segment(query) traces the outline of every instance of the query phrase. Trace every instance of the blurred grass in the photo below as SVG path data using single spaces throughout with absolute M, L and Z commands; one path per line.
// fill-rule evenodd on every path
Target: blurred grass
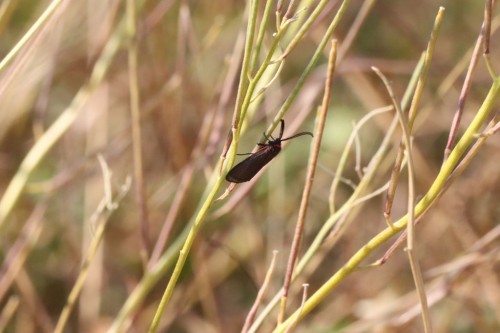
M 126 39 L 112 60 L 107 73 L 95 88 L 69 128 L 33 172 L 0 233 L 1 285 L 7 289 L 0 297 L 1 326 L 7 332 L 52 332 L 76 279 L 89 242 L 97 228 L 89 222 L 104 194 L 103 177 L 96 155 L 101 154 L 110 166 L 114 191 L 133 173 L 132 144 Z M 227 104 L 219 104 L 238 32 L 245 28 L 244 4 L 238 1 L 197 2 L 164 0 L 147 2 L 138 13 L 138 71 L 142 136 L 142 155 L 151 240 L 156 241 L 176 194 L 180 191 L 183 177 L 192 172 L 167 244 L 168 250 L 197 210 L 231 125 L 237 82 L 231 84 Z M 297 140 L 284 149 L 254 185 L 241 185 L 223 202 L 213 204 L 205 227 L 198 236 L 161 323 L 162 332 L 239 332 L 267 269 L 273 249 L 280 249 L 265 304 L 281 287 L 305 175 L 308 144 Z M 416 228 L 417 247 L 426 286 L 437 301 L 430 308 L 434 332 L 498 332 L 500 328 L 500 283 L 498 279 L 498 238 L 500 185 L 498 167 L 500 141 L 497 134 L 490 137 L 463 174 L 454 183 Z M 121 1 L 66 2 L 0 74 L 0 194 L 2 198 L 21 161 L 82 88 L 126 11 Z M 369 68 L 375 65 L 390 78 L 395 94 L 401 97 L 427 40 L 438 5 L 432 1 L 393 1 L 376 1 L 345 57 L 338 63 L 332 97 L 301 248 L 305 251 L 328 216 L 328 194 L 339 157 L 355 122 L 371 110 L 389 104 L 384 87 Z M 298 325 L 297 331 L 324 332 L 376 332 L 421 332 L 421 321 L 408 310 L 417 304 L 407 255 L 400 249 L 380 268 L 355 272 Z M 467 60 L 449 90 L 438 89 L 465 53 L 473 47 L 483 20 L 484 3 L 448 1 L 439 1 L 446 11 L 413 133 L 417 197 L 425 194 L 440 168 L 447 137 L 466 70 Z M 140 258 L 141 244 L 137 204 L 131 191 L 110 214 L 101 248 L 68 323 L 66 332 L 99 332 L 107 329 L 148 269 Z M 270 86 L 239 142 L 238 153 L 251 151 L 298 79 L 338 8 L 332 2 L 286 61 L 282 75 Z M 307 273 L 312 294 L 367 241 L 385 227 L 383 194 L 365 203 L 334 248 L 327 251 L 317 270 Z M 285 135 L 312 129 L 326 70 L 326 53 L 285 117 L 287 124 Z M 0 18 L 2 59 L 43 12 L 50 1 L 3 1 L 14 9 Z M 146 332 L 171 272 L 168 268 L 137 307 L 130 331 Z M 492 81 L 481 58 L 471 85 L 459 134 L 465 129 L 483 101 Z M 361 163 L 365 168 L 389 126 L 391 115 L 377 116 L 360 131 Z M 363 2 L 354 0 L 335 34 L 340 46 Z M 393 210 L 394 220 L 406 213 L 407 171 L 403 171 Z M 392 149 L 376 177 L 377 187 L 387 182 L 401 133 L 392 139 Z M 33 245 L 23 239 L 31 232 L 23 228 L 31 219 L 42 230 Z M 498 32 L 494 31 L 491 40 L 493 66 L 500 72 Z M 288 314 L 300 306 L 301 291 L 299 283 L 293 285 Z M 358 183 L 353 154 L 342 176 Z M 342 183 L 336 196 L 339 206 L 352 194 L 352 188 Z M 273 7 L 263 49 L 269 48 L 275 28 Z M 266 332 L 274 328 L 276 315 L 274 311 L 259 331 Z M 14 262 L 23 264 L 10 283 L 5 279 Z M 466 266 L 460 261 L 471 253 L 479 255 Z M 486 245 L 475 248 L 486 234 L 494 238 Z M 236 205 L 216 217 L 212 216 L 232 202 Z M 370 259 L 375 262 L 385 251 L 381 248 Z M 47 205 L 44 214 L 35 214 L 39 205 Z M 20 261 L 23 247 L 27 251 L 26 262 Z

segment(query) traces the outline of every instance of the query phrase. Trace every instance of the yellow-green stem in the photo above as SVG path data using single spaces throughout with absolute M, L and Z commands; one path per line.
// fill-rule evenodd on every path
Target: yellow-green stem
M 431 187 L 415 208 L 415 218 L 424 212 L 429 205 L 437 198 L 440 192 L 444 187 L 449 176 L 459 162 L 461 158 L 473 141 L 480 128 L 486 120 L 488 116 L 493 108 L 495 100 L 500 94 L 500 78 L 496 78 L 480 109 L 460 140 L 451 153 L 449 158 L 442 167 Z M 301 319 L 314 309 L 330 292 L 352 272 L 357 269 L 360 263 L 377 248 L 383 244 L 390 238 L 405 228 L 408 221 L 408 216 L 404 216 L 394 223 L 394 229 L 388 227 L 371 239 L 368 243 L 355 253 L 347 263 L 323 285 L 307 300 L 302 308 L 289 316 L 287 320 L 277 327 L 273 333 L 284 332 L 289 325 L 297 318 Z

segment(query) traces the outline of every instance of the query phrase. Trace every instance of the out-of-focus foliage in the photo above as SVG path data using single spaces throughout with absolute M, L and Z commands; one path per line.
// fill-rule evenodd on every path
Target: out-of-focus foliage
M 230 59 L 240 32 L 246 27 L 245 4 L 241 1 L 184 1 L 148 0 L 137 14 L 138 71 L 142 136 L 142 159 L 149 226 L 147 250 L 151 251 L 180 191 L 183 195 L 166 248 L 176 241 L 197 210 L 230 130 L 238 82 L 232 83 L 228 103 L 219 107 Z M 72 125 L 35 169 L 0 233 L 2 272 L 14 272 L 12 277 L 0 276 L 0 311 L 6 315 L 10 305 L 14 310 L 5 325 L 6 332 L 52 332 L 78 275 L 96 225 L 91 222 L 105 191 L 98 154 L 108 163 L 115 192 L 134 173 L 130 112 L 127 40 L 109 63 L 108 73 L 91 94 Z M 470 56 L 483 21 L 484 1 L 376 1 L 348 50 L 338 62 L 331 103 L 310 204 L 302 248 L 307 248 L 328 215 L 328 195 L 335 168 L 355 122 L 372 110 L 389 104 L 385 89 L 369 67 L 376 66 L 389 77 L 398 98 L 402 96 L 421 53 L 425 50 L 439 4 L 446 10 L 413 134 L 417 188 L 417 195 L 424 195 L 438 172 Z M 195 243 L 162 324 L 164 332 L 239 332 L 263 279 L 273 250 L 279 249 L 277 267 L 264 300 L 268 301 L 282 284 L 304 182 L 309 143 L 301 138 L 287 146 L 249 191 L 213 204 L 206 225 Z M 418 254 L 428 289 L 434 332 L 498 332 L 500 328 L 500 282 L 498 278 L 498 237 L 480 252 L 484 257 L 470 259 L 475 243 L 498 226 L 500 220 L 499 135 L 491 137 L 468 168 L 416 228 Z M 116 0 L 65 1 L 0 75 L 0 192 L 2 196 L 26 155 L 89 80 L 90 73 L 125 16 L 125 4 Z M 335 332 L 346 326 L 349 332 L 421 332 L 420 318 L 407 311 L 411 304 L 417 306 L 410 266 L 402 248 L 383 266 L 354 273 L 296 331 Z M 102 332 L 110 325 L 145 271 L 139 209 L 133 187 L 110 216 L 99 252 L 68 323 L 67 332 Z M 334 0 L 287 60 L 279 78 L 270 86 L 240 142 L 239 152 L 250 152 L 303 71 L 339 6 Z M 385 227 L 383 194 L 364 204 L 337 245 L 327 253 L 307 279 L 312 293 L 373 235 Z M 0 6 L 13 6 L 0 17 L 0 53 L 6 55 L 46 8 L 51 1 L 3 1 Z M 306 119 L 295 130 L 313 130 L 315 110 L 320 103 L 327 51 L 285 119 L 288 125 L 302 116 Z M 360 164 L 363 169 L 377 148 L 394 114 L 387 113 L 369 122 L 359 134 Z M 484 62 L 480 60 L 467 98 L 461 129 L 466 127 L 484 99 L 492 81 Z M 142 303 L 133 319 L 131 332 L 146 332 L 171 271 L 167 272 Z M 364 1 L 353 1 L 335 33 L 340 49 Z M 493 66 L 500 72 L 499 11 L 495 8 L 491 50 Z M 406 171 L 402 173 L 393 210 L 394 218 L 406 212 Z M 377 175 L 377 187 L 389 180 L 394 150 Z M 359 180 L 353 153 L 343 176 L 355 185 Z M 289 310 L 299 307 L 301 294 L 299 282 L 292 289 Z M 350 186 L 342 184 L 336 199 L 339 206 L 353 192 Z M 272 42 L 275 26 L 273 13 L 264 40 L 264 51 Z M 274 312 L 260 330 L 268 333 L 275 324 Z M 467 269 L 459 270 L 461 260 L 472 260 Z M 400 133 L 391 144 L 398 148 Z M 386 249 L 381 250 L 371 259 L 375 261 Z M 284 136 L 294 134 L 291 127 Z

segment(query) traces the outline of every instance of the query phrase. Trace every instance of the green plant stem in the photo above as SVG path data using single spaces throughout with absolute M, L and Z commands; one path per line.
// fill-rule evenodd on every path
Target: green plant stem
M 135 190 L 135 195 L 139 213 L 138 219 L 141 233 L 141 244 L 142 248 L 141 255 L 145 268 L 148 262 L 150 243 L 148 214 L 146 194 L 143 168 L 141 122 L 140 101 L 140 92 L 138 76 L 138 55 L 135 0 L 127 0 L 126 7 L 126 30 L 129 43 L 128 48 L 128 64 L 130 103 L 130 108 L 132 132 L 132 142 Z
M 0 202 L 0 231 L 6 220 L 12 211 L 24 188 L 31 174 L 50 150 L 75 121 L 81 109 L 85 104 L 90 96 L 97 88 L 104 78 L 109 67 L 121 44 L 125 37 L 124 30 L 124 21 L 122 21 L 116 29 L 106 45 L 101 55 L 95 64 L 88 82 L 78 92 L 69 105 L 43 135 L 39 139 L 30 150 L 22 162 L 18 170 L 10 182 Z
M 199 229 L 201 223 L 205 218 L 217 192 L 225 178 L 219 176 L 197 215 L 194 223 L 183 245 L 173 272 L 156 313 L 149 330 L 150 333 L 155 332 L 159 324 L 160 319 L 163 312 L 171 297 L 172 293 L 186 260 L 193 241 Z M 274 41 L 266 58 L 254 77 L 252 79 L 246 91 L 244 99 L 240 109 L 238 101 L 233 118 L 233 142 L 231 146 L 227 164 L 228 169 L 234 164 L 242 122 L 250 104 L 254 90 L 269 64 L 283 34 L 291 21 L 283 24 L 275 36 Z M 289 106 L 298 93 L 308 75 L 312 70 L 344 12 L 350 0 L 345 0 L 315 53 L 313 59 L 309 62 L 308 67 L 299 80 L 300 84 L 297 84 L 294 90 L 296 95 L 288 98 Z M 251 49 L 251 40 L 253 40 L 253 32 L 255 28 L 255 22 L 249 22 L 248 29 L 252 31 L 247 33 L 247 45 L 245 48 L 244 63 L 240 80 L 243 79 L 249 64 L 249 56 Z M 241 98 L 243 90 L 241 80 L 237 100 Z M 256 21 L 256 15 L 251 14 L 250 21 Z M 253 9 L 250 13 L 254 13 Z
M 330 187 L 329 202 L 330 214 L 332 215 L 336 212 L 335 205 L 335 198 L 338 186 L 341 181 L 343 171 L 347 165 L 349 154 L 356 137 L 363 126 L 373 117 L 389 111 L 393 110 L 393 106 L 386 106 L 377 109 L 370 112 L 365 116 L 356 124 L 355 124 L 352 132 L 344 148 L 339 161 L 337 169 L 336 168 L 334 178 Z
M 174 270 L 165 290 L 149 329 L 149 333 L 156 332 L 162 315 L 171 298 L 172 294 L 186 261 L 188 255 L 197 234 L 219 189 L 224 181 L 223 175 L 218 175 L 216 180 L 211 187 L 212 188 L 204 201 L 184 242 L 179 254 Z M 252 93 L 251 87 L 253 82 L 257 82 L 259 78 L 254 78 L 247 90 L 245 83 L 247 79 L 246 77 L 250 63 L 253 42 L 257 17 L 258 5 L 258 0 L 252 0 L 249 5 L 250 13 L 247 28 L 246 42 L 242 69 L 235 110 L 233 117 L 233 141 L 231 145 L 228 163 L 228 167 L 232 166 L 235 159 L 242 120 L 244 119 L 245 110 L 248 106 Z M 224 157 L 222 155 L 219 163 L 223 162 Z M 241 105 L 239 101 L 242 100 L 242 96 L 245 96 Z M 220 170 L 218 168 L 213 170 Z
M 283 24 L 281 29 L 275 34 L 274 40 L 266 57 L 259 69 L 254 76 L 250 81 L 241 109 L 241 113 L 239 118 L 239 122 L 238 133 L 239 134 L 243 120 L 244 120 L 246 113 L 253 99 L 253 95 L 256 88 L 260 80 L 266 71 L 272 60 L 274 54 L 279 45 L 279 41 L 280 41 L 287 28 L 292 21 L 290 20 Z
M 344 203 L 340 209 L 330 216 L 324 224 L 303 256 L 298 263 L 293 278 L 294 279 L 302 272 L 320 247 L 327 234 L 331 231 L 335 223 L 347 212 L 354 206 L 359 203 L 359 198 L 369 185 L 373 178 L 389 147 L 390 142 L 398 123 L 397 117 L 395 117 L 387 130 L 384 138 L 379 148 L 371 160 L 367 168 L 365 175 L 356 188 L 354 192 L 348 200 Z M 422 55 L 414 71 L 402 100 L 402 109 L 406 108 L 411 98 L 411 91 L 413 91 L 417 83 L 419 74 L 421 71 L 424 61 L 424 57 Z M 266 306 L 255 321 L 248 333 L 255 333 L 257 329 L 262 323 L 267 315 L 271 312 L 272 308 L 278 303 L 283 293 L 283 289 L 281 289 Z M 340 235 L 340 231 L 335 234 Z
M 257 63 L 265 34 L 266 32 L 267 25 L 271 11 L 273 1 L 269 0 L 265 3 L 265 7 L 257 36 L 254 48 L 249 67 L 249 71 L 253 71 Z
M 248 2 L 249 18 L 247 24 L 245 39 L 245 45 L 243 55 L 242 66 L 240 74 L 235 107 L 233 112 L 232 129 L 232 141 L 228 142 L 230 153 L 228 161 L 228 169 L 233 165 L 235 160 L 240 133 L 241 123 L 241 114 L 245 99 L 248 93 L 248 88 L 249 84 L 248 80 L 248 76 L 250 72 L 252 50 L 256 24 L 258 9 L 258 0 L 252 0 Z M 224 150 L 223 155 L 225 156 L 226 152 Z
M 241 331 L 243 333 L 247 333 L 250 326 L 254 319 L 258 309 L 263 297 L 264 297 L 271 280 L 274 270 L 276 259 L 278 251 L 274 249 L 272 259 L 261 287 L 258 293 L 255 301 L 251 309 L 248 314 L 243 327 Z
M 330 40 L 335 30 L 348 7 L 350 0 L 344 0 L 342 3 L 335 16 L 324 35 L 310 60 L 296 84 L 286 100 L 284 102 L 266 133 L 271 133 L 288 110 L 299 93 L 308 77 L 316 65 L 320 57 L 323 53 L 323 51 L 327 44 Z M 311 16 L 315 15 L 316 10 Z M 294 44 L 293 40 L 290 44 Z
M 415 208 L 415 218 L 421 215 L 434 201 L 444 187 L 448 178 L 464 154 L 475 138 L 476 134 L 487 119 L 494 105 L 495 100 L 500 94 L 500 78 L 496 78 L 493 83 L 482 105 L 473 120 L 441 169 L 435 180 L 425 196 L 419 202 Z M 369 241 L 349 259 L 349 261 L 340 269 L 307 300 L 301 310 L 289 316 L 287 320 L 277 327 L 273 333 L 284 332 L 289 325 L 297 318 L 302 319 L 310 312 L 341 282 L 355 270 L 356 270 L 361 262 L 376 249 L 383 244 L 390 238 L 405 228 L 408 221 L 408 216 L 407 214 L 394 223 L 394 228 L 389 227 L 385 229 Z
M 154 318 L 148 332 L 151 333 L 156 332 L 161 316 L 173 293 L 177 281 L 184 266 L 186 260 L 195 238 L 200 228 L 203 221 L 207 215 L 210 207 L 213 202 L 220 187 L 225 180 L 224 177 L 219 176 L 201 207 L 182 247 L 180 251 L 178 259 L 171 277 L 163 295 Z
M 39 31 L 48 20 L 54 13 L 64 0 L 53 0 L 42 14 L 19 41 L 0 62 L 0 74 L 5 68 L 14 58 L 26 44 L 34 35 L 38 31 Z
M 130 179 L 127 179 L 121 187 L 114 200 L 106 194 L 99 204 L 91 219 L 90 224 L 97 224 L 97 228 L 88 249 L 84 259 L 78 276 L 58 320 L 54 333 L 61 333 L 63 332 L 67 322 L 85 282 L 90 270 L 91 265 L 104 236 L 104 233 L 107 222 L 112 214 L 118 207 L 118 205 L 123 199 L 128 192 L 130 185 Z M 104 176 L 104 182 L 109 184 L 111 180 L 109 171 L 107 169 L 107 165 L 105 165 L 106 170 L 103 170 Z
M 440 7 L 436 16 L 433 28 L 424 56 L 424 65 L 415 90 L 408 114 L 408 125 L 410 132 L 412 131 L 414 122 L 416 118 L 417 112 L 420 106 L 420 101 L 430 67 L 431 60 L 433 55 L 437 37 L 444 13 L 444 8 Z M 401 167 L 403 162 L 405 145 L 403 140 L 400 144 L 397 155 L 395 159 L 394 165 L 391 176 L 391 184 L 386 196 L 386 203 L 384 213 L 385 218 L 388 225 L 392 226 L 392 221 L 391 217 L 392 205 L 397 187 L 399 182 L 399 176 L 401 171 Z
M 178 254 L 181 247 L 189 232 L 187 227 L 173 242 L 169 248 L 165 253 L 158 261 L 151 270 L 145 273 L 138 285 L 134 289 L 127 299 L 108 330 L 107 333 L 115 333 L 122 332 L 126 324 L 133 314 L 139 307 L 146 297 L 148 292 L 155 286 L 162 277 L 166 275 L 169 269 L 174 265 L 176 256 Z
M 399 121 L 403 134 L 403 138 L 406 148 L 408 163 L 408 193 L 407 214 L 408 218 L 407 229 L 407 246 L 406 250 L 408 255 L 410 264 L 422 310 L 422 317 L 424 325 L 424 331 L 427 333 L 431 332 L 431 327 L 427 299 L 420 267 L 415 254 L 415 238 L 414 234 L 415 216 L 414 210 L 415 200 L 415 172 L 413 154 L 412 141 L 408 122 L 395 97 L 392 89 L 386 77 L 376 68 L 372 68 L 382 80 L 389 94 L 393 105 L 396 109 Z
M 299 42 L 314 23 L 317 18 L 322 12 L 325 7 L 329 2 L 329 0 L 321 0 L 311 14 L 301 26 L 299 30 L 293 34 L 294 36 L 288 45 L 281 58 L 285 58 L 297 45 Z M 288 17 L 284 20 L 289 19 Z M 345 3 L 347 1 L 344 1 L 344 5 Z M 311 1 L 308 2 L 312 3 Z

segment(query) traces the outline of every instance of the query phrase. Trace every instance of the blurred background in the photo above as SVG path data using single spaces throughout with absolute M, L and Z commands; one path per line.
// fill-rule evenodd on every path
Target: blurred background
M 0 229 L 0 290 L 1 328 L 6 332 L 53 332 L 100 222 L 107 221 L 105 233 L 64 332 L 105 332 L 132 292 L 162 252 L 183 239 L 183 233 L 202 203 L 231 126 L 238 84 L 240 59 L 246 21 L 244 1 L 194 1 L 156 0 L 137 2 L 137 64 L 144 198 L 142 206 L 134 172 L 133 127 L 130 105 L 128 42 L 124 35 L 125 1 L 62 1 L 22 49 L 0 72 L 0 191 L 1 199 L 30 151 L 65 112 L 75 117 L 32 171 L 21 194 Z M 439 172 L 448 135 L 472 51 L 484 18 L 484 1 L 368 1 L 352 0 L 333 36 L 339 41 L 339 52 L 329 111 L 302 242 L 302 254 L 330 214 L 328 200 L 330 187 L 340 157 L 355 123 L 372 110 L 391 104 L 383 85 L 370 68 L 375 65 L 390 79 L 397 98 L 401 99 L 416 65 L 426 47 L 439 6 L 446 8 L 414 130 L 414 144 L 417 196 L 424 195 Z M 254 181 L 239 186 L 227 199 L 213 204 L 161 322 L 161 332 L 239 332 L 258 292 L 275 249 L 279 251 L 274 273 L 263 301 L 266 305 L 282 285 L 301 198 L 311 141 L 304 136 L 288 143 L 278 157 Z M 499 136 L 491 136 L 469 166 L 423 219 L 416 230 L 418 254 L 428 293 L 434 332 L 500 332 L 499 225 L 500 217 Z M 413 280 L 403 244 L 382 267 L 355 272 L 298 325 L 297 332 L 423 332 Z M 339 1 L 331 1 L 306 35 L 287 58 L 282 71 L 250 113 L 237 151 L 250 153 L 299 78 L 340 6 Z M 309 294 L 314 292 L 364 244 L 386 226 L 383 214 L 384 194 L 373 197 L 349 215 L 350 222 L 340 240 L 317 257 L 316 265 L 293 285 L 288 313 L 300 306 L 302 282 L 310 283 Z M 356 153 L 350 154 L 336 198 L 338 207 L 349 198 L 363 171 L 380 144 L 394 113 L 388 111 L 371 119 L 359 132 Z M 0 3 L 0 55 L 4 58 L 53 1 L 5 0 Z M 314 129 L 314 117 L 323 95 L 328 47 L 285 117 L 285 136 Z M 170 267 L 150 289 L 131 317 L 128 332 L 146 332 L 171 272 Z M 492 81 L 481 56 L 468 93 L 459 134 L 466 128 L 484 100 Z M 110 167 L 112 192 L 120 198 L 120 189 L 130 176 L 134 181 L 113 212 L 101 208 L 107 182 L 98 156 Z M 401 134 L 397 132 L 370 190 L 377 189 L 388 181 Z M 406 213 L 407 173 L 403 171 L 393 207 L 394 221 Z M 499 15 L 497 7 L 493 14 L 491 53 L 493 65 L 500 72 Z M 297 0 L 294 9 L 299 19 L 291 25 L 290 36 L 317 2 L 311 2 L 307 8 Z M 276 30 L 274 3 L 263 46 L 262 62 Z M 270 332 L 276 323 L 275 311 L 265 321 L 258 332 Z M 369 9 L 357 32 L 353 27 L 363 7 Z M 393 241 L 374 253 L 367 265 L 381 257 Z M 167 235 L 165 245 L 158 241 L 160 234 Z

